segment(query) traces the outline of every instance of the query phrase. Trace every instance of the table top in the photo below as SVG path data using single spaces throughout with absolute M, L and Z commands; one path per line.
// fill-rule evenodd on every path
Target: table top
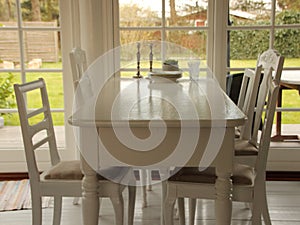
M 300 71 L 283 71 L 282 74 L 281 79 L 281 83 L 296 85 L 300 85 Z
M 245 121 L 245 116 L 242 112 L 230 99 L 222 90 L 214 79 L 200 79 L 196 81 L 185 80 L 178 82 L 157 81 L 153 82 L 148 79 L 129 79 L 111 78 L 104 86 L 98 95 L 84 101 L 73 114 L 69 119 L 69 123 L 75 126 L 86 126 L 94 124 L 101 127 L 112 126 L 112 122 L 116 126 L 126 125 L 129 121 L 131 126 L 138 126 L 149 125 L 149 120 L 155 127 L 155 123 L 160 124 L 162 120 L 169 126 L 182 126 L 182 121 L 191 126 L 195 125 L 195 121 L 199 121 L 202 126 L 212 126 L 212 121 L 214 121 L 214 126 L 228 126 L 232 127 L 242 125 Z

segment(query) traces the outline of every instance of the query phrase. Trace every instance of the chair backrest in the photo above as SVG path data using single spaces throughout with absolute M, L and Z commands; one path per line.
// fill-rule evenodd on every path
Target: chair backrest
M 79 47 L 75 47 L 69 54 L 70 58 L 70 62 L 72 70 L 73 84 L 73 86 L 75 94 L 75 99 L 76 103 L 74 110 L 76 110 L 76 107 L 79 107 L 84 104 L 84 102 L 92 97 L 94 93 L 93 90 L 93 86 L 89 76 L 86 74 L 87 69 L 86 52 L 80 48 Z
M 86 55 L 85 51 L 78 47 L 76 47 L 72 49 L 72 50 L 69 54 L 71 67 L 73 79 L 73 84 L 75 89 L 77 88 L 78 84 L 84 73 L 87 69 L 87 64 Z
M 39 181 L 39 172 L 37 162 L 35 155 L 35 151 L 42 146 L 47 143 L 50 151 L 51 164 L 55 165 L 60 162 L 60 158 L 57 150 L 57 146 L 55 136 L 50 108 L 46 86 L 44 81 L 41 77 L 37 80 L 23 84 L 15 84 L 14 87 L 20 121 L 23 139 L 28 170 L 30 178 L 32 182 Z M 28 107 L 28 98 L 30 97 L 34 98 L 34 102 L 39 104 L 39 108 L 30 110 Z
M 263 123 L 262 130 L 259 143 L 258 151 L 258 155 L 256 160 L 255 171 L 256 169 L 258 179 L 264 178 L 265 176 L 266 167 L 269 149 L 270 144 L 273 121 L 276 107 L 277 99 L 279 91 L 279 82 L 275 80 L 274 79 L 273 81 L 271 76 L 269 76 L 266 81 L 266 85 L 268 86 L 267 91 L 268 89 L 265 100 L 266 100 L 265 113 L 263 119 Z
M 246 69 L 244 73 L 241 86 L 237 105 L 246 115 L 248 119 L 245 124 L 244 126 L 239 127 L 240 134 L 240 138 L 249 140 L 251 137 L 252 126 L 253 120 L 254 110 L 256 102 L 258 91 L 260 81 L 261 77 L 261 73 L 256 73 L 257 69 L 256 71 L 250 69 Z
M 256 69 L 256 74 L 262 73 L 263 78 L 260 84 L 257 96 L 255 115 L 250 143 L 257 146 L 257 138 L 260 126 L 261 126 L 261 119 L 263 114 L 267 93 L 269 93 L 269 87 L 270 89 L 269 80 L 273 80 L 279 84 L 283 67 L 284 57 L 279 54 L 276 50 L 270 49 L 261 54 L 258 58 Z
M 242 82 L 244 75 L 244 73 L 237 73 L 233 74 L 230 74 L 226 76 L 226 92 L 227 94 L 234 103 L 236 104 L 238 103 L 239 93 L 240 95 L 240 90 Z

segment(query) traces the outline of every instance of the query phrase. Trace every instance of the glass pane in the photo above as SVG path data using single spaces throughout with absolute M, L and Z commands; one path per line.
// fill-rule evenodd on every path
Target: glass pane
M 300 3 L 299 1 L 291 0 L 277 0 L 276 17 L 276 24 L 280 25 L 285 24 L 300 24 Z
M 192 55 L 195 57 L 202 59 L 206 59 L 207 34 L 207 32 L 206 31 L 192 30 L 180 30 L 182 31 L 176 30 L 178 31 L 168 31 L 167 34 L 166 41 L 177 44 L 179 46 L 184 49 L 186 49 L 185 53 L 189 53 L 188 58 Z M 178 57 L 185 57 L 180 53 L 181 56 Z M 173 54 L 171 53 L 167 53 L 171 55 Z
M 159 41 L 152 40 L 148 41 L 144 40 L 146 41 L 141 41 L 125 44 L 122 45 L 121 50 L 121 64 L 122 68 L 136 68 L 137 66 L 137 53 L 138 49 L 137 45 L 139 42 L 140 48 L 140 68 L 143 69 L 147 68 L 147 69 L 151 66 L 149 65 L 150 57 L 150 45 L 152 46 L 152 50 L 153 68 L 156 68 L 156 62 L 161 60 L 161 42 Z
M 300 28 L 298 29 L 279 29 L 275 31 L 275 41 L 274 46 L 276 50 L 285 57 L 285 61 L 284 66 L 287 67 L 299 67 L 300 63 L 300 45 L 299 47 L 300 39 Z
M 255 67 L 258 55 L 269 48 L 269 31 L 265 30 L 233 30 L 235 31 L 230 31 L 229 35 L 230 41 L 230 45 L 227 47 L 230 49 L 229 56 L 230 60 L 229 67 L 238 68 L 242 68 Z
M 289 90 L 284 90 L 282 93 L 282 107 L 287 108 L 298 108 L 300 107 L 300 103 L 299 98 L 300 100 L 299 92 L 296 90 L 291 89 Z M 282 123 L 285 124 L 300 124 L 300 112 L 282 112 Z M 295 74 L 295 76 L 299 75 L 299 71 L 298 70 Z
M 46 85 L 48 94 L 49 101 L 51 109 L 64 108 L 64 98 L 63 85 L 62 74 L 60 73 L 54 73 L 56 72 L 51 73 L 47 72 L 49 73 L 27 73 L 26 76 L 27 82 L 31 81 L 36 80 L 41 77 L 45 80 Z M 53 121 L 54 126 L 59 126 L 64 125 L 64 113 L 62 112 L 58 112 L 56 113 L 52 113 Z M 28 98 L 28 103 L 30 107 L 36 107 L 40 104 L 36 97 L 30 97 L 32 98 Z
M 166 16 L 167 19 L 166 24 L 169 26 L 188 26 L 195 27 L 206 26 L 207 22 L 207 17 L 208 1 L 184 0 L 179 1 L 171 0 L 167 0 L 166 2 L 165 0 Z
M 120 34 L 121 45 L 127 44 L 139 41 L 156 40 L 161 40 L 161 31 L 159 30 L 155 31 L 139 30 L 122 30 L 121 29 Z
M 271 6 L 272 0 L 256 1 L 258 0 L 230 0 L 229 3 L 230 12 L 229 13 L 229 23 L 233 26 L 237 26 L 258 25 L 265 25 L 270 24 L 271 20 Z
M 2 111 L 3 110 L 8 109 L 15 108 L 15 102 L 13 85 L 15 82 L 15 75 L 12 73 L 3 72 L 1 73 L 0 74 L 0 110 L 1 108 L 0 117 L 2 114 L 6 114 L 6 112 Z
M 28 31 L 24 32 L 24 53 L 26 65 L 26 68 L 34 69 L 45 68 L 61 68 L 61 59 L 60 54 L 58 32 L 56 31 L 46 31 L 37 30 L 33 31 Z
M 120 31 L 121 41 L 121 67 L 126 69 L 130 68 L 135 70 L 137 67 L 137 43 L 140 42 L 140 66 L 141 70 L 145 69 L 145 68 L 149 69 L 150 65 L 149 66 L 150 44 L 152 44 L 153 62 L 153 68 L 156 68 L 156 60 L 160 60 L 161 54 L 161 48 L 160 44 L 161 36 L 161 31 L 157 30 L 157 31 L 130 30 L 129 30 Z M 131 72 L 128 76 L 133 76 Z
M 0 68 L 11 69 L 18 67 L 20 60 L 19 39 L 18 33 L 17 31 L 9 30 L 0 30 Z
M 39 26 L 37 27 L 52 26 L 56 27 L 58 26 L 59 16 L 59 0 L 51 1 L 30 0 L 30 1 L 26 0 L 22 0 L 21 2 L 22 14 L 23 26 Z M 28 21 L 34 22 L 32 23 L 28 23 Z M 51 22 L 48 25 L 47 22 Z
M 120 27 L 134 27 L 157 26 L 161 26 L 162 5 L 162 1 L 160 0 L 154 0 L 150 1 L 146 0 L 119 0 Z
M 16 27 L 17 25 L 16 20 L 17 22 L 17 15 L 16 4 L 15 0 L 7 0 L 5 1 L 1 0 L 0 3 L 0 27 L 4 26 L 9 27 L 14 26 L 12 27 Z

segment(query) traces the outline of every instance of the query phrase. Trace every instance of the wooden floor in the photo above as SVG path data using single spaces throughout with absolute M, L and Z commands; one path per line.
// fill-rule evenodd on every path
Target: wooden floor
M 300 225 L 300 182 L 287 182 L 273 181 L 271 182 L 267 182 L 267 191 L 268 195 L 269 209 L 273 225 Z M 137 200 L 135 214 L 135 225 L 160 225 L 160 197 L 161 191 L 159 183 L 153 187 L 153 191 L 148 192 L 149 206 L 143 209 L 141 207 L 141 189 L 138 187 Z M 0 225 L 31 225 L 31 210 L 22 210 L 16 211 L 0 212 Z M 81 205 L 72 205 L 72 198 L 65 198 L 63 208 L 62 222 L 61 225 L 82 225 L 81 214 Z M 203 200 L 198 202 L 197 208 L 196 225 L 204 224 L 205 225 L 211 225 L 215 224 L 214 215 L 214 202 L 210 200 Z M 243 225 L 250 224 L 250 220 L 251 214 L 249 209 L 246 209 L 244 204 L 240 203 L 233 203 L 232 224 L 235 225 Z M 102 201 L 99 219 L 99 225 L 114 225 L 114 215 L 110 201 L 106 199 Z M 52 224 L 52 208 L 43 209 L 43 224 L 48 225 Z M 178 225 L 178 220 L 175 220 L 175 224 Z

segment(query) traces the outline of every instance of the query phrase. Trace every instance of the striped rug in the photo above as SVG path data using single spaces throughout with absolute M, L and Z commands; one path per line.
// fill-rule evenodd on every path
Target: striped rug
M 0 211 L 18 210 L 25 209 L 31 209 L 31 201 L 30 184 L 28 179 L 23 179 L 25 180 L 13 181 L 4 181 L 0 182 Z M 52 197 L 43 197 L 42 206 L 44 208 L 49 207 L 51 202 Z

